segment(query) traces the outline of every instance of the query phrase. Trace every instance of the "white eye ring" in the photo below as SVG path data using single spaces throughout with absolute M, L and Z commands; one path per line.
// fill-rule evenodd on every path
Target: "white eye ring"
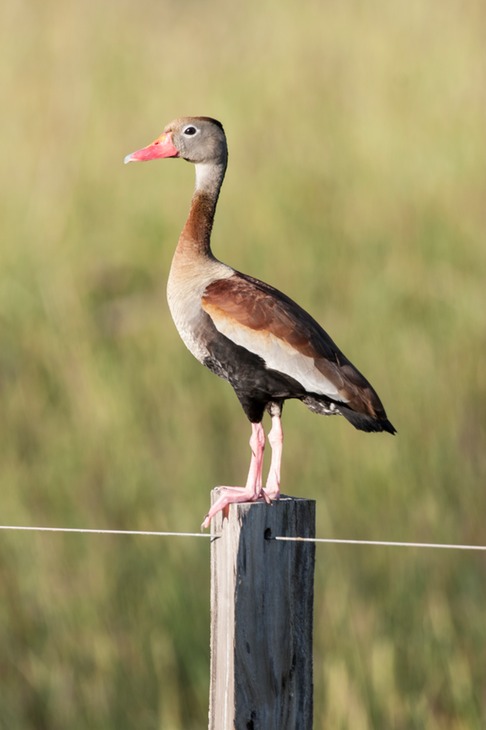
M 198 133 L 199 130 L 193 125 L 187 125 L 183 130 L 183 134 L 187 135 L 188 136 L 192 136 Z

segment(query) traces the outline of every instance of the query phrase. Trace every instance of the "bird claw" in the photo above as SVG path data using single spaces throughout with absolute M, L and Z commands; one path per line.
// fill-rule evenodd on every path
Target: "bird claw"
M 272 504 L 272 500 L 271 498 L 264 489 L 262 489 L 259 496 L 259 499 L 263 499 L 263 500 L 267 505 L 271 505 Z
M 271 505 L 273 501 L 272 496 L 263 489 L 255 493 L 249 492 L 247 488 L 237 487 L 219 486 L 221 487 L 215 487 L 213 491 L 218 493 L 218 497 L 205 517 L 201 525 L 201 530 L 209 528 L 212 519 L 218 512 L 223 511 L 223 518 L 228 518 L 230 504 L 240 503 L 262 501 L 267 505 Z

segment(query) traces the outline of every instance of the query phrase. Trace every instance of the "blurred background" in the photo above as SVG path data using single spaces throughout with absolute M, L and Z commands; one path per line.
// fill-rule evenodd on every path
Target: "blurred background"
M 180 342 L 166 307 L 165 288 L 171 257 L 189 206 L 194 170 L 178 160 L 122 167 L 123 155 L 152 141 L 172 118 L 185 114 L 213 115 L 224 123 L 230 146 L 230 164 L 216 218 L 214 254 L 235 267 L 275 284 L 309 310 L 378 389 L 398 437 L 358 433 L 343 419 L 317 418 L 297 402 L 286 405 L 283 492 L 317 500 L 317 534 L 324 537 L 486 544 L 486 240 L 486 112 L 485 5 L 478 0 L 337 2 L 226 1 L 10 0 L 0 10 L 1 177 L 0 214 L 0 507 L 2 524 L 182 531 L 198 531 L 213 485 L 239 483 L 247 472 L 249 426 L 229 386 L 200 367 Z M 19 533 L 0 532 L 0 727 L 10 730 L 192 730 L 207 727 L 209 667 L 209 541 Z M 315 611 L 315 728 L 347 730 L 484 728 L 486 721 L 486 559 L 480 553 L 334 546 L 317 547 Z

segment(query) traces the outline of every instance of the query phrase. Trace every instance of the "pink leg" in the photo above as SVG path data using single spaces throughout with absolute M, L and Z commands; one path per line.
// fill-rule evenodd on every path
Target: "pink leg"
M 257 500 L 263 496 L 267 502 L 267 497 L 263 495 L 262 482 L 263 457 L 265 442 L 265 434 L 261 423 L 252 423 L 252 433 L 250 439 L 250 445 L 252 453 L 249 471 L 245 487 L 235 487 L 223 486 L 218 488 L 219 496 L 215 503 L 211 507 L 203 522 L 201 527 L 204 529 L 208 527 L 213 516 L 230 504 Z
M 262 491 L 272 500 L 277 500 L 280 495 L 280 480 L 281 462 L 283 446 L 283 433 L 280 415 L 272 415 L 272 428 L 268 435 L 268 439 L 272 449 L 272 457 L 265 489 Z
M 252 454 L 251 458 L 249 471 L 245 489 L 260 493 L 262 486 L 263 457 L 265 445 L 265 436 L 263 427 L 261 423 L 255 424 L 252 423 L 252 433 L 249 442 Z

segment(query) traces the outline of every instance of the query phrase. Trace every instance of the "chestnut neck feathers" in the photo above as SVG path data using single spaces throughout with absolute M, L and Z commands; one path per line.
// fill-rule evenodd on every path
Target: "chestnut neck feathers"
M 180 236 L 177 251 L 212 257 L 210 246 L 210 238 L 218 199 L 226 168 L 226 158 L 223 162 L 212 162 L 196 163 L 196 184 L 188 217 Z

